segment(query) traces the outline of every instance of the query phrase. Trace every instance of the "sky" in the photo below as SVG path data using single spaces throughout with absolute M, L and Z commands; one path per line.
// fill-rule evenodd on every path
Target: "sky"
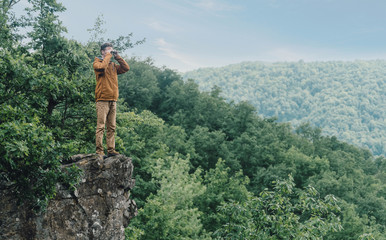
M 129 57 L 134 56 L 143 59 L 151 56 L 156 66 L 165 66 L 181 73 L 203 67 L 219 67 L 246 61 L 280 62 L 285 61 L 322 61 L 341 60 L 345 61 L 379 59 L 386 59 L 386 0 L 380 0 L 136 0 L 58 0 L 68 9 L 60 15 L 60 19 L 68 31 L 66 37 L 85 43 L 90 39 L 90 34 L 87 30 L 93 27 L 98 16 L 103 18 L 106 31 L 104 38 L 112 39 L 133 33 L 132 42 L 145 39 L 145 43 L 128 50 L 124 54 Z M 25 5 L 27 0 L 21 0 L 18 7 Z

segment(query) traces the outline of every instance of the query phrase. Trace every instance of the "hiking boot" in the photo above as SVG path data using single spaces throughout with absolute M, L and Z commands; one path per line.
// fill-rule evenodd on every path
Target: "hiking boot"
M 98 155 L 104 159 L 108 157 L 103 153 L 105 152 L 97 152 Z
M 115 156 L 121 154 L 118 152 L 114 151 L 109 153 L 108 153 L 107 157 L 110 157 Z

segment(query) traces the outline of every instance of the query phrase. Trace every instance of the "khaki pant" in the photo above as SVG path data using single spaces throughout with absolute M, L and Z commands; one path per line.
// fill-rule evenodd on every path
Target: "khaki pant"
M 106 138 L 107 150 L 109 154 L 115 152 L 115 140 L 116 118 L 116 101 L 97 101 L 96 104 L 97 119 L 96 136 L 96 153 L 100 154 L 104 154 L 103 142 L 103 138 L 105 127 L 105 125 L 107 129 L 106 134 Z

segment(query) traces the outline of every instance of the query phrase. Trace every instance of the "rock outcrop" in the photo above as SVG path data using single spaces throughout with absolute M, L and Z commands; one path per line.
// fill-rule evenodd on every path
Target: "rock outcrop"
M 137 208 L 135 202 L 130 199 L 130 191 L 134 186 L 135 182 L 132 177 L 133 167 L 131 159 L 123 155 L 119 155 L 104 159 L 95 154 L 74 155 L 66 166 L 75 164 L 80 167 L 83 171 L 82 179 L 76 190 L 71 192 L 59 186 L 56 197 L 50 201 L 48 206 L 45 212 L 38 215 L 34 214 L 31 210 L 17 206 L 13 197 L 9 190 L 3 188 L 0 192 L 0 239 L 64 239 L 68 240 L 99 239 L 124 239 L 124 229 L 129 223 L 130 219 L 134 217 L 137 213 Z

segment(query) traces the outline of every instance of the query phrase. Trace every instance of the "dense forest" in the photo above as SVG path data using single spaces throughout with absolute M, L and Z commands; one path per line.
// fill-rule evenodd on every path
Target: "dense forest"
M 233 99 L 235 102 L 248 101 L 257 109 L 258 114 L 267 117 L 277 117 L 280 122 L 290 122 L 295 126 L 308 122 L 314 126 L 322 128 L 324 134 L 337 137 L 342 140 L 371 150 L 373 154 L 386 156 L 386 60 L 358 61 L 348 62 L 337 61 L 325 62 L 314 62 L 306 63 L 302 61 L 296 62 L 269 63 L 257 62 L 246 62 L 219 68 L 203 68 L 184 74 L 184 78 L 194 79 L 199 85 L 201 90 L 209 91 L 215 86 L 221 86 L 222 95 L 229 101 Z
M 333 136 L 322 134 L 322 129 L 304 123 L 294 127 L 289 123 L 278 122 L 275 118 L 258 116 L 255 107 L 245 101 L 227 102 L 219 88 L 214 88 L 210 91 L 200 91 L 198 84 L 191 80 L 186 81 L 176 72 L 167 68 L 157 68 L 152 60 L 125 57 L 131 68 L 129 72 L 119 77 L 120 98 L 118 104 L 116 145 L 119 152 L 132 157 L 135 168 L 136 187 L 131 192 L 141 210 L 126 229 L 127 239 L 358 239 L 386 239 L 386 159 L 382 156 L 375 157 L 370 151 L 344 142 Z M 48 201 L 55 196 L 55 184 L 59 182 L 73 189 L 77 187 L 80 171 L 75 167 L 63 171 L 60 167 L 62 161 L 75 154 L 95 152 L 95 130 L 96 118 L 94 97 L 95 81 L 92 65 L 94 57 L 99 55 L 99 44 L 109 40 L 121 53 L 144 41 L 132 42 L 132 34 L 114 39 L 104 39 L 100 18 L 90 32 L 90 39 L 86 44 L 64 37 L 64 29 L 57 14 L 66 10 L 56 0 L 28 0 L 31 6 L 23 17 L 16 17 L 11 9 L 19 1 L 1 0 L 0 5 L 0 95 L 0 188 L 11 187 L 18 194 L 21 204 L 27 204 L 37 211 L 43 211 Z M 285 77 L 286 71 L 275 74 Z M 274 104 L 267 102 L 267 108 Z

